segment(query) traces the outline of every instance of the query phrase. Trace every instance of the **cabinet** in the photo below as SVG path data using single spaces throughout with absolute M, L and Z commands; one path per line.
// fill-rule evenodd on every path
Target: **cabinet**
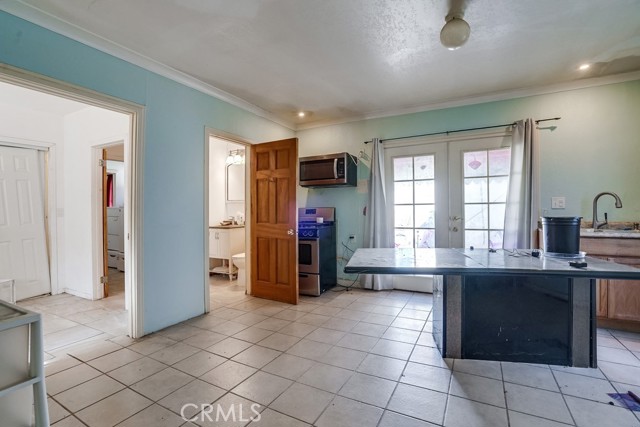
M 640 280 L 615 280 L 609 279 L 597 281 L 596 295 L 597 315 L 601 326 L 620 327 L 626 329 L 640 330 Z M 640 238 L 583 237 L 580 241 L 580 250 L 586 252 L 590 256 L 604 259 L 621 264 L 624 264 L 640 268 Z
M 225 274 L 229 275 L 229 279 L 232 280 L 235 273 L 231 257 L 236 254 L 241 253 L 245 251 L 245 233 L 244 226 L 228 226 L 224 227 L 209 227 L 209 258 L 222 260 L 222 265 L 210 268 L 211 273 Z
M 15 305 L 0 301 L 0 412 L 3 426 L 29 426 L 34 425 L 33 420 L 35 415 L 35 427 L 41 427 L 49 426 L 47 400 L 45 387 L 44 370 L 43 336 L 41 315 L 22 308 Z

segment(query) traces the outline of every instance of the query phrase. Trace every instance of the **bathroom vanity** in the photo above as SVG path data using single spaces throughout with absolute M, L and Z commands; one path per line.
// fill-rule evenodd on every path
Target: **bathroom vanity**
M 236 273 L 232 260 L 232 255 L 245 252 L 245 227 L 242 225 L 230 225 L 228 226 L 215 226 L 209 227 L 209 258 L 217 260 L 221 264 L 210 267 L 210 273 L 214 273 L 228 275 L 231 281 Z
M 587 265 L 583 267 L 572 267 L 566 259 L 532 256 L 531 250 L 505 251 L 504 250 L 436 249 L 357 249 L 345 268 L 344 273 L 434 275 L 433 336 L 443 357 L 551 364 L 584 367 L 597 367 L 596 340 L 595 279 L 640 281 L 640 269 L 591 257 L 582 259 Z

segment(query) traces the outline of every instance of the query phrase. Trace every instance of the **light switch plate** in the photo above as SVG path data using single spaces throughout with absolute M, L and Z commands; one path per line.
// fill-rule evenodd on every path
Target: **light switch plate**
M 565 203 L 566 205 L 565 197 L 563 196 L 556 196 L 551 198 L 551 208 L 554 209 L 565 209 Z

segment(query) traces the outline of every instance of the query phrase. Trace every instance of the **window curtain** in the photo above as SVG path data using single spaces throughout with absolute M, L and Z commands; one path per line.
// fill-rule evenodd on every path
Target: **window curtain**
M 536 124 L 532 118 L 515 122 L 512 136 L 511 155 L 511 165 L 506 205 L 504 230 L 503 249 L 521 249 L 532 248 L 536 246 L 536 233 L 539 214 L 540 196 L 539 173 L 539 139 Z
M 384 184 L 385 180 L 384 169 L 384 150 L 381 143 L 377 137 L 372 140 L 373 149 L 371 160 L 371 172 L 368 207 L 366 213 L 364 243 L 364 248 L 387 248 L 392 247 L 387 221 L 387 205 L 386 194 Z M 363 286 L 368 289 L 380 290 L 393 289 L 393 283 L 390 275 L 364 275 L 362 281 Z

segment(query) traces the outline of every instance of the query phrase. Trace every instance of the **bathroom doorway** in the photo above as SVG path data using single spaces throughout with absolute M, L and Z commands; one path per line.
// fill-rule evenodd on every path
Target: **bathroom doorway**
M 208 161 L 207 200 L 205 204 L 206 211 L 208 251 L 205 264 L 208 268 L 206 275 L 211 300 L 215 299 L 216 288 L 224 287 L 226 291 L 248 294 L 244 258 L 247 237 L 246 228 L 246 179 L 248 155 L 248 143 L 232 138 L 222 137 L 217 134 L 210 133 L 208 139 Z

